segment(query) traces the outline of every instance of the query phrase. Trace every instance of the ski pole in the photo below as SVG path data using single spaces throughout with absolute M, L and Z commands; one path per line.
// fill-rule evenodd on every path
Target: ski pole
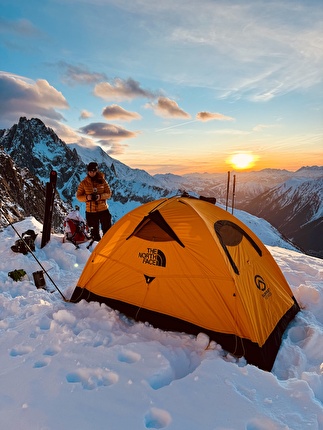
M 9 224 L 11 226 L 18 236 L 24 243 L 27 248 L 39 265 L 41 267 L 55 287 L 62 297 L 64 301 L 68 301 L 50 276 L 46 270 L 33 252 L 28 244 L 20 234 L 8 218 L 4 212 L 1 205 L 0 204 L 0 208 L 2 213 Z

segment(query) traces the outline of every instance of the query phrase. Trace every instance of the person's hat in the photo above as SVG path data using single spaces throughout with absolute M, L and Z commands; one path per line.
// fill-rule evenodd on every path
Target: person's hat
M 98 164 L 95 162 L 90 162 L 87 166 L 87 171 L 94 171 L 98 170 Z

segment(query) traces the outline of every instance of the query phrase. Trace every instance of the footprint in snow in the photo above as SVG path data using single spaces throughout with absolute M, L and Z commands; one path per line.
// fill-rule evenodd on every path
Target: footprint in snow
M 51 361 L 51 357 L 59 353 L 61 349 L 57 346 L 53 346 L 46 349 L 43 354 L 45 356 L 44 358 L 39 360 L 36 362 L 35 363 L 33 367 L 36 368 L 41 368 L 47 366 Z
M 80 383 L 84 389 L 92 390 L 98 387 L 105 386 L 109 386 L 118 382 L 119 376 L 114 372 L 110 371 L 106 369 L 96 368 L 92 369 L 86 368 L 81 368 L 74 372 L 69 373 L 66 378 L 69 383 Z
M 128 350 L 124 350 L 118 354 L 118 360 L 121 362 L 130 363 L 128 364 L 134 363 L 140 360 L 141 359 L 141 355 L 135 352 Z
M 47 366 L 49 363 L 50 365 L 51 359 L 48 357 L 46 357 L 41 360 L 36 361 L 33 367 L 36 368 L 41 368 Z
M 57 346 L 53 346 L 48 348 L 44 351 L 43 355 L 49 356 L 53 356 L 57 354 L 61 351 L 61 348 Z
M 14 357 L 19 356 L 25 355 L 33 351 L 32 347 L 28 346 L 25 346 L 21 345 L 19 346 L 14 348 L 10 350 L 10 355 Z
M 145 427 L 148 429 L 161 429 L 167 427 L 171 422 L 171 415 L 166 411 L 165 410 L 154 407 L 153 407 L 146 413 L 145 418 Z

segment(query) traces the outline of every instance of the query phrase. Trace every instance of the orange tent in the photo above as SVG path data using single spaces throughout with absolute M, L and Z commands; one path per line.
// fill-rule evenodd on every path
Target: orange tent
M 139 321 L 147 321 L 158 328 L 195 334 L 202 332 L 207 334 L 227 351 L 238 356 L 244 356 L 248 362 L 266 370 L 271 370 L 280 345 L 283 332 L 300 309 L 280 269 L 266 247 L 250 229 L 230 213 L 206 201 L 188 197 L 175 197 L 167 199 L 162 199 L 145 204 L 133 210 L 121 218 L 104 236 L 98 244 L 86 264 L 71 298 L 72 302 L 97 300 Z

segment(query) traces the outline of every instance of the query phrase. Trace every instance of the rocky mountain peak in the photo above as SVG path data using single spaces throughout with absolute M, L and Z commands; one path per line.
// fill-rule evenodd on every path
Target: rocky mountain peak
M 71 198 L 68 188 L 66 190 L 66 183 L 74 186 L 79 183 L 81 174 L 84 172 L 85 165 L 75 150 L 70 149 L 68 145 L 59 138 L 51 128 L 45 126 L 43 122 L 36 118 L 28 119 L 21 117 L 18 123 L 5 132 L 1 139 L 1 144 L 9 155 L 14 159 L 16 164 L 22 168 L 26 168 L 44 182 L 46 181 L 52 170 L 57 171 L 57 187 L 62 193 L 62 197 L 68 202 Z

